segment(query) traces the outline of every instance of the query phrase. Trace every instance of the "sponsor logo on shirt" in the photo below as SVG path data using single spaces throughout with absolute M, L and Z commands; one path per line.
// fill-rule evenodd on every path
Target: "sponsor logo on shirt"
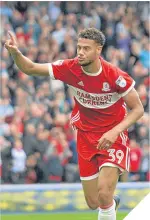
M 113 93 L 90 93 L 81 89 L 71 86 L 69 86 L 72 92 L 72 93 L 77 101 L 83 106 L 87 108 L 89 108 L 102 109 L 107 108 L 111 106 L 115 103 L 121 98 L 119 94 L 115 92 Z
M 112 95 L 110 94 L 93 96 L 88 93 L 84 93 L 79 91 L 77 91 L 77 94 L 78 98 L 80 101 L 81 102 L 84 104 L 96 105 L 96 106 L 100 105 L 104 105 L 110 103 L 111 101 Z
M 104 92 L 110 91 L 110 87 L 109 83 L 105 82 L 104 81 L 102 91 L 106 91 Z
M 116 84 L 122 88 L 124 88 L 125 87 L 127 83 L 125 79 L 121 76 L 120 75 L 116 81 Z

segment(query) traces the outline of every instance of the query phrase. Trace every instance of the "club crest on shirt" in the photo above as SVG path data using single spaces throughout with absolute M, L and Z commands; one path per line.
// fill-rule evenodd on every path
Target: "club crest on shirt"
M 109 83 L 105 82 L 103 82 L 103 86 L 102 91 L 106 91 L 104 92 L 110 91 L 110 87 Z
M 120 75 L 116 81 L 116 84 L 122 88 L 124 88 L 125 87 L 127 83 L 125 79 L 121 76 Z

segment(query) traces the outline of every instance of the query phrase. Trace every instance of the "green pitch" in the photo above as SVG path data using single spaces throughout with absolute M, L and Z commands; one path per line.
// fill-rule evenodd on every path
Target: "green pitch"
M 1 216 L 1 220 L 97 220 L 97 213 L 92 213 L 88 212 L 90 213 L 68 213 L 50 214 L 40 214 L 22 215 L 3 215 Z M 117 220 L 123 220 L 127 213 L 121 212 L 120 213 L 118 212 L 117 216 Z

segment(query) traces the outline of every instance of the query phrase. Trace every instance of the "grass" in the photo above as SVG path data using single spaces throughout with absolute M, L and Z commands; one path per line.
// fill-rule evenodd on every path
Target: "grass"
M 1 220 L 33 220 L 97 220 L 97 213 L 92 213 L 88 212 L 90 213 L 69 213 L 49 214 L 42 214 L 20 215 L 3 215 L 1 216 Z M 123 212 L 118 212 L 117 216 L 117 220 L 123 220 L 127 213 Z

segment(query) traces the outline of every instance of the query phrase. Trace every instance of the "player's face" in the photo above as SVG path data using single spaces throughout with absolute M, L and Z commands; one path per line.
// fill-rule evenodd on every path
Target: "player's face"
M 99 58 L 100 53 L 101 51 L 101 47 L 93 40 L 83 38 L 79 38 L 78 40 L 77 47 L 77 51 L 78 61 L 81 66 L 87 66 L 91 64 L 98 58 Z

